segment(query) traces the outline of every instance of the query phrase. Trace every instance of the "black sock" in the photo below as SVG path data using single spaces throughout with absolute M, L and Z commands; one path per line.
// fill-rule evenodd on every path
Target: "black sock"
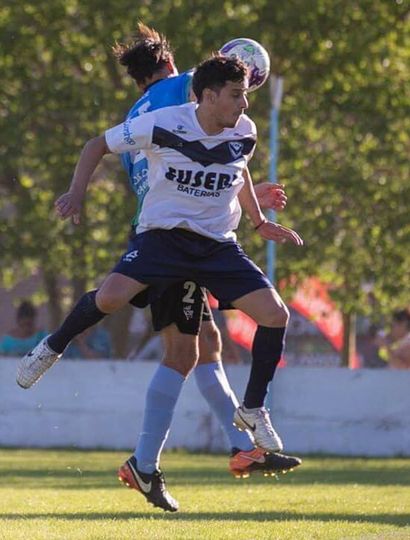
M 254 339 L 252 349 L 252 366 L 249 381 L 246 390 L 244 400 L 244 406 L 247 408 L 253 408 L 262 407 L 266 396 L 269 382 L 272 380 L 277 366 L 280 360 L 284 346 L 285 328 L 274 328 L 258 326 Z
M 95 290 L 83 295 L 71 312 L 57 331 L 50 336 L 47 341 L 50 348 L 57 353 L 62 353 L 72 339 L 88 328 L 94 325 L 104 318 L 106 314 L 100 311 L 97 306 L 95 300 L 97 291 Z

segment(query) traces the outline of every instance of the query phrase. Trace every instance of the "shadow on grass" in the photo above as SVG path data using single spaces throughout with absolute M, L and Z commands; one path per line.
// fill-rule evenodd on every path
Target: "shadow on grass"
M 287 511 L 283 512 L 235 512 L 231 513 L 225 512 L 218 513 L 206 512 L 168 514 L 152 512 L 147 513 L 137 512 L 99 513 L 36 513 L 24 514 L 0 513 L 0 519 L 11 521 L 23 520 L 27 521 L 39 519 L 67 520 L 71 521 L 80 520 L 98 521 L 103 520 L 116 520 L 153 519 L 165 521 L 222 521 L 247 521 L 264 522 L 287 521 L 322 521 L 326 522 L 343 521 L 351 523 L 373 523 L 400 526 L 404 527 L 410 525 L 410 514 L 355 514 L 333 513 L 314 513 L 304 514 Z
M 68 489 L 87 489 L 111 486 L 116 482 L 116 470 L 104 470 L 54 469 L 21 468 L 4 470 L 0 471 L 0 484 L 8 487 L 12 486 L 17 489 L 21 486 L 25 489 L 34 487 Z M 385 469 L 367 467 L 363 470 L 358 467 L 349 469 L 331 468 L 327 462 L 325 469 L 321 471 L 301 468 L 287 475 L 279 475 L 279 481 L 284 484 L 301 485 L 323 484 L 328 485 L 344 485 L 348 484 L 381 486 L 385 485 L 408 486 L 410 482 L 410 468 Z M 207 485 L 211 482 L 218 485 L 228 485 L 239 483 L 226 470 L 220 471 L 210 468 L 205 468 L 200 469 L 187 467 L 177 471 L 173 469 L 166 473 L 167 481 L 174 486 L 183 485 Z M 267 479 L 260 475 L 253 475 L 250 480 L 244 480 L 243 483 L 260 484 L 275 480 Z

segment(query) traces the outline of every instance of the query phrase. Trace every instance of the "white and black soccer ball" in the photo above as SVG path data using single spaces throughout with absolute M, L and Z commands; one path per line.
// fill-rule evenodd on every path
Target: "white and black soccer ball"
M 262 86 L 266 81 L 269 75 L 270 69 L 270 59 L 266 50 L 261 44 L 254 40 L 247 38 L 236 38 L 224 44 L 218 52 L 224 56 L 233 57 L 237 57 L 248 66 L 249 87 L 247 91 L 251 92 L 256 90 Z

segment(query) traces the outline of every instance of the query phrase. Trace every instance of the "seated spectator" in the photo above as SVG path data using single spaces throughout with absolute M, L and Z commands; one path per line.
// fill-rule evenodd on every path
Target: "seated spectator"
M 410 369 L 410 309 L 404 309 L 393 314 L 390 334 L 382 339 L 381 345 L 385 351 L 389 365 L 392 369 Z
M 89 328 L 75 338 L 65 351 L 63 358 L 68 359 L 104 359 L 111 358 L 111 341 L 109 333 L 106 329 L 101 326 L 97 326 Z
M 380 355 L 380 340 L 382 334 L 377 326 L 373 324 L 370 324 L 366 332 L 358 336 L 357 341 L 357 346 L 358 352 L 361 358 L 361 367 L 366 368 L 384 368 L 388 366 Z
M 46 331 L 38 329 L 36 325 L 37 312 L 34 306 L 29 301 L 23 301 L 18 308 L 16 314 L 16 326 L 0 339 L 0 356 L 8 356 L 21 357 L 32 349 L 47 335 Z

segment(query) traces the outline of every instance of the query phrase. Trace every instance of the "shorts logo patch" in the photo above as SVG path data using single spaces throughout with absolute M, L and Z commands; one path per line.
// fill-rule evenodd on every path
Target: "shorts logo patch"
M 234 159 L 237 159 L 241 157 L 242 156 L 243 146 L 244 146 L 242 142 L 229 142 L 229 149 Z
M 183 312 L 185 316 L 186 320 L 189 320 L 193 318 L 193 314 L 194 314 L 192 307 L 189 305 L 187 305 L 183 307 Z
M 126 262 L 131 262 L 138 257 L 139 252 L 137 251 L 139 250 L 134 250 L 128 253 L 123 257 L 123 261 Z

